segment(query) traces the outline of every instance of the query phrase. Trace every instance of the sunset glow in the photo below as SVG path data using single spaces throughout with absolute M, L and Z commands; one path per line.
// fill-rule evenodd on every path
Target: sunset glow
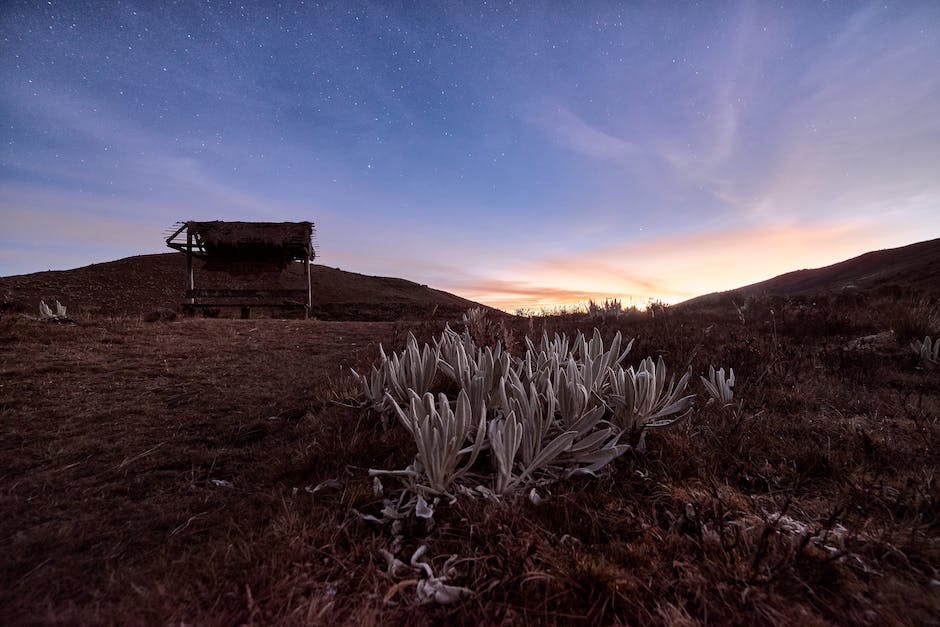
M 389 8 L 388 3 L 289 4 L 284 9 L 211 3 L 105 3 L 95 8 L 69 3 L 8 3 L 0 11 L 0 113 L 5 125 L 0 157 L 0 275 L 69 268 L 142 253 L 164 252 L 162 232 L 176 220 L 312 220 L 319 227 L 320 263 L 367 274 L 402 277 L 510 311 L 617 298 L 640 307 L 652 298 L 670 302 L 756 282 L 790 270 L 827 265 L 864 252 L 940 237 L 940 4 L 935 2 L 873 3 L 770 3 L 740 1 L 680 7 L 667 3 L 516 4 L 466 2 L 447 8 L 422 4 Z
M 454 289 L 473 299 L 510 311 L 520 308 L 537 310 L 616 298 L 625 306 L 635 305 L 642 308 L 651 300 L 674 303 L 706 293 L 730 289 L 763 280 L 792 270 L 821 266 L 877 248 L 883 240 L 878 233 L 850 227 L 830 227 L 813 231 L 783 228 L 754 229 L 657 240 L 592 252 L 580 256 L 546 260 L 528 267 L 518 275 L 508 275 L 498 281 L 483 281 L 479 285 L 459 284 Z M 798 259 L 805 265 L 793 266 L 793 259 Z

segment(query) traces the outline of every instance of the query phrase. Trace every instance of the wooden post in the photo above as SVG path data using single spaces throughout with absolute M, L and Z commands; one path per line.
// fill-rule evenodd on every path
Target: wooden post
M 186 302 L 191 305 L 195 304 L 195 298 L 191 292 L 194 288 L 194 276 L 193 263 L 192 248 L 193 244 L 192 239 L 192 235 L 187 226 L 187 250 L 186 254 L 187 262 L 187 295 Z
M 310 254 L 308 253 L 305 258 L 304 262 L 307 282 L 307 297 L 306 318 L 309 319 L 312 309 L 312 288 L 311 271 Z

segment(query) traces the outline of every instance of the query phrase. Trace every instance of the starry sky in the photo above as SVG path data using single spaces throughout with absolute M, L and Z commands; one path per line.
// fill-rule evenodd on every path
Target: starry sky
M 755 282 L 793 269 L 822 266 L 871 250 L 940 237 L 940 1 L 876 2 L 287 2 L 5 1 L 0 6 L 0 276 L 79 266 L 164 250 L 163 233 L 177 220 L 315 221 L 322 264 L 367 274 L 403 277 L 511 311 L 615 297 L 640 306 L 652 298 L 670 302 Z

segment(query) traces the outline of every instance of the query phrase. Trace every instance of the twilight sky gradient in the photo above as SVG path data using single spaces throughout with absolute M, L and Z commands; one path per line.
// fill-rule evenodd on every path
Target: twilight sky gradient
M 311 220 L 318 225 L 321 263 L 359 272 L 407 278 L 508 310 L 615 296 L 639 305 L 654 297 L 669 302 L 753 282 L 790 270 L 824 265 L 873 249 L 940 237 L 940 2 L 525 2 L 364 3 L 352 2 L 141 2 L 3 2 L 0 8 L 0 276 L 70 267 L 163 250 L 162 233 L 178 219 Z

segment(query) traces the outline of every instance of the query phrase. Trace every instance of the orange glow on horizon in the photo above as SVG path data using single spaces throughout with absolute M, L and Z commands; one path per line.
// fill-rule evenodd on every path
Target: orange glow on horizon
M 601 302 L 609 298 L 619 298 L 624 307 L 635 305 L 642 308 L 652 299 L 672 304 L 704 294 L 733 289 L 769 279 L 787 272 L 830 265 L 872 250 L 901 245 L 889 239 L 891 235 L 861 222 L 803 228 L 786 226 L 751 228 L 651 240 L 571 256 L 548 259 L 533 263 L 518 273 L 441 287 L 464 297 L 512 313 L 519 309 L 536 310 L 583 306 L 590 300 Z

